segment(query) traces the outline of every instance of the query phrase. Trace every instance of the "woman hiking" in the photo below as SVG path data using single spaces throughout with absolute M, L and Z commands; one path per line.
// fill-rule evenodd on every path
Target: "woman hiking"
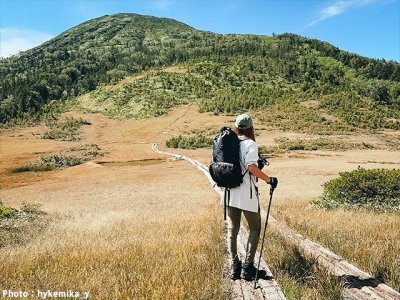
M 230 200 L 228 210 L 228 238 L 228 249 L 231 255 L 232 261 L 232 267 L 231 278 L 235 280 L 241 278 L 241 274 L 245 280 L 254 280 L 256 275 L 257 270 L 254 264 L 254 259 L 261 231 L 261 220 L 258 191 L 257 183 L 256 177 L 271 185 L 272 188 L 276 188 L 278 181 L 276 177 L 270 177 L 260 170 L 258 166 L 259 157 L 258 152 L 258 146 L 255 140 L 254 129 L 252 119 L 248 114 L 242 114 L 236 117 L 234 130 L 238 136 L 240 141 L 240 155 L 242 174 L 244 174 L 241 185 L 230 190 Z M 237 236 L 239 231 L 242 213 L 247 221 L 250 231 L 248 240 L 245 260 L 243 266 L 237 254 Z M 259 276 L 263 273 L 259 271 Z

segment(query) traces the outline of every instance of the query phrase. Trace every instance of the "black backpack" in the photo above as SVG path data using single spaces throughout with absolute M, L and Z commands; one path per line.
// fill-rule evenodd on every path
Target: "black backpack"
M 212 178 L 219 187 L 230 188 L 238 187 L 243 181 L 243 177 L 240 164 L 240 141 L 236 133 L 230 127 L 223 127 L 218 135 L 214 138 L 213 145 L 213 160 L 209 167 L 209 171 Z

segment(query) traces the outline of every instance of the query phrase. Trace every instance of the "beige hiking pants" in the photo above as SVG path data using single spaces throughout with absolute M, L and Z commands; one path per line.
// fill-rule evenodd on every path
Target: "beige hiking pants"
M 261 229 L 261 218 L 260 213 L 251 212 L 243 210 L 233 207 L 228 207 L 228 216 L 227 220 L 228 222 L 227 226 L 228 230 L 227 234 L 228 248 L 230 252 L 232 260 L 238 260 L 239 258 L 237 254 L 237 238 L 240 226 L 241 220 L 241 215 L 243 211 L 243 213 L 247 222 L 250 231 L 246 249 L 246 253 L 245 264 L 248 263 L 249 264 L 253 263 L 260 235 Z

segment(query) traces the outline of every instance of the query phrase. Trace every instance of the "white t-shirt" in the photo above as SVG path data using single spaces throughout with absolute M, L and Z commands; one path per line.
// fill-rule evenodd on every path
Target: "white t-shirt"
M 241 141 L 240 146 L 241 163 L 242 173 L 246 175 L 244 175 L 242 184 L 238 187 L 230 189 L 230 197 L 229 206 L 252 212 L 259 212 L 259 203 L 258 190 L 255 176 L 251 174 L 248 170 L 248 166 L 253 164 L 257 164 L 259 158 L 258 153 L 258 146 L 256 142 L 251 139 L 247 139 L 243 136 L 238 136 Z

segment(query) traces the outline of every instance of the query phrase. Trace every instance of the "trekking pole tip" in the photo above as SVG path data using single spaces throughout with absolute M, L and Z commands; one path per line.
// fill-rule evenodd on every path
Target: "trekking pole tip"
M 254 289 L 258 288 L 257 287 L 257 277 L 254 281 Z

